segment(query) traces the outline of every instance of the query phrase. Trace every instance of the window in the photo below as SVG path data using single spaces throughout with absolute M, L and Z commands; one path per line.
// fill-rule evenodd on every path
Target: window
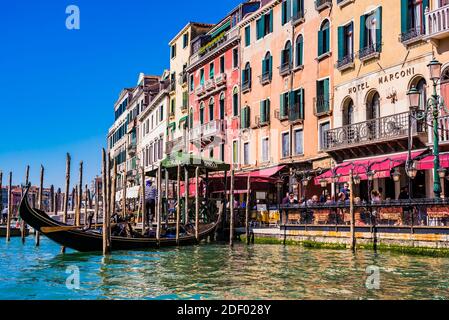
M 269 162 L 269 138 L 267 137 L 262 139 L 262 153 L 261 158 L 262 156 L 262 162 Z
M 244 165 L 246 165 L 246 166 L 250 164 L 250 148 L 249 142 L 245 142 L 244 145 L 243 149 Z
M 249 62 L 247 63 L 246 64 L 244 69 L 242 72 L 242 88 L 247 89 L 251 88 L 251 67 Z
M 268 98 L 267 100 L 261 101 L 260 104 L 260 124 L 266 124 L 270 122 L 270 101 Z
M 245 29 L 245 45 L 246 47 L 250 46 L 251 40 L 251 29 L 249 24 Z
M 343 111 L 343 125 L 345 126 L 352 125 L 354 122 L 354 104 L 352 99 L 348 99 L 344 106 Z
M 158 108 L 160 109 L 159 114 L 160 117 L 159 120 L 161 123 L 164 119 L 164 105 L 162 105 Z
M 238 164 L 238 141 L 233 141 L 233 164 Z
M 171 101 L 170 108 L 170 116 L 173 116 L 175 114 L 175 110 L 176 100 L 174 97 Z
M 330 96 L 329 79 L 324 79 L 317 82 L 316 104 L 316 112 L 317 114 L 321 114 L 326 113 L 330 111 Z
M 299 35 L 296 40 L 296 60 L 295 58 L 296 65 L 294 66 L 298 67 L 303 65 L 303 55 L 304 57 L 303 51 L 304 45 L 303 36 L 301 35 Z
M 320 29 L 318 33 L 318 55 L 319 57 L 326 53 L 330 52 L 330 27 L 329 20 L 325 20 L 322 24 Z
M 193 92 L 194 90 L 194 76 L 192 75 L 190 75 L 190 92 Z
M 239 55 L 238 48 L 234 48 L 233 51 L 233 68 L 238 68 L 239 64 Z
M 425 20 L 424 14 L 426 7 L 429 7 L 429 0 L 401 0 L 401 40 L 406 41 L 412 39 L 416 37 L 424 34 L 424 30 Z
M 225 116 L 225 95 L 223 92 L 220 97 L 219 105 L 220 109 L 220 119 L 223 120 L 224 120 Z
M 225 144 L 223 143 L 221 144 L 220 145 L 220 160 L 224 162 L 225 160 Z
M 239 112 L 239 93 L 237 88 L 234 88 L 233 95 L 233 115 L 234 117 L 238 116 Z
M 369 120 L 376 119 L 380 117 L 380 97 L 378 92 L 377 91 L 372 93 L 370 97 L 368 98 L 366 114 L 366 119 Z
M 189 42 L 189 33 L 185 33 L 183 36 L 183 47 L 184 49 L 188 46 Z
M 342 65 L 353 62 L 353 56 L 354 52 L 353 47 L 353 37 L 354 39 L 353 30 L 353 22 L 346 25 L 338 27 L 338 65 Z
M 176 44 L 175 44 L 171 46 L 171 59 L 174 59 L 176 56 Z
M 292 0 L 293 2 L 293 11 L 292 15 L 294 20 L 296 20 L 300 19 L 304 17 L 304 0 Z
M 291 20 L 292 16 L 292 10 L 291 5 L 292 0 L 284 0 L 282 4 L 282 14 L 281 21 L 282 25 L 284 25 L 288 23 Z
M 303 130 L 301 129 L 299 129 L 294 131 L 294 151 L 295 156 L 303 155 L 304 153 L 304 147 Z
M 205 73 L 204 69 L 200 69 L 200 86 L 204 86 L 205 78 Z
M 212 97 L 209 102 L 209 120 L 210 122 L 214 120 L 214 100 Z
M 250 107 L 248 106 L 244 108 L 243 109 L 241 115 L 241 127 L 242 129 L 246 129 L 250 128 Z
M 284 133 L 283 132 L 281 136 L 282 138 L 282 143 L 281 141 L 282 149 L 282 158 L 286 158 L 290 156 L 290 133 L 288 132 Z
M 418 82 L 416 86 L 416 88 L 420 93 L 420 104 L 419 108 L 422 110 L 424 110 L 427 102 L 427 91 L 426 93 L 427 88 L 427 84 L 425 80 L 426 79 L 421 78 Z
M 205 121 L 204 116 L 205 110 L 204 103 L 201 103 L 200 108 L 199 117 L 200 115 L 200 124 L 203 125 L 204 123 L 204 119 Z
M 267 79 L 271 80 L 272 76 L 272 57 L 270 52 L 267 52 L 264 59 L 262 61 L 262 80 Z
M 260 18 L 256 21 L 257 40 L 258 40 L 273 32 L 273 12 L 271 9 L 271 11 Z
M 221 56 L 220 59 L 220 73 L 224 73 L 225 71 L 225 56 Z
M 210 62 L 209 69 L 209 77 L 210 79 L 214 79 L 215 71 L 215 65 L 213 61 L 211 64 Z
M 153 148 L 153 144 L 151 144 L 149 148 L 149 164 L 152 165 L 153 163 L 153 159 L 154 153 Z
M 281 55 L 281 67 L 287 66 L 291 66 L 292 64 L 292 48 L 291 43 L 292 42 L 288 41 L 285 46 L 284 50 L 282 50 Z
M 305 119 L 304 114 L 304 89 L 301 89 L 303 88 L 290 92 L 289 103 L 290 103 L 289 110 L 289 120 L 295 122 L 293 121 L 303 120 Z
M 359 57 L 362 59 L 376 52 L 381 52 L 382 38 L 382 7 L 380 7 L 371 13 L 360 17 L 360 52 Z
M 319 132 L 320 150 L 322 150 L 326 148 L 327 146 L 327 136 L 328 132 L 330 129 L 330 123 L 328 122 L 326 122 L 319 125 Z
M 284 119 L 288 117 L 289 111 L 289 102 L 290 92 L 286 92 L 286 93 L 281 94 L 280 99 L 280 113 L 281 119 Z

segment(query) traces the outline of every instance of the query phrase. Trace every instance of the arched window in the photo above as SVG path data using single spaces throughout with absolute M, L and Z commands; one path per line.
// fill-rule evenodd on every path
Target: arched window
M 380 96 L 378 92 L 374 90 L 368 97 L 366 107 L 366 119 L 369 120 L 376 119 L 380 117 Z
M 296 53 L 295 66 L 298 67 L 303 65 L 303 50 L 304 46 L 303 37 L 302 35 L 299 35 L 296 40 Z
M 205 108 L 203 101 L 200 106 L 199 115 L 200 120 L 200 124 L 202 125 L 204 124 L 205 116 L 204 118 Z
M 213 121 L 214 119 L 214 98 L 211 98 L 209 102 L 209 121 Z
M 293 64 L 292 63 L 292 46 L 290 41 L 288 41 L 285 46 L 284 49 L 281 54 L 281 66 L 285 66 Z
M 354 105 L 353 100 L 349 98 L 345 103 L 343 109 L 343 126 L 347 126 L 353 124 L 354 122 Z
M 220 108 L 220 120 L 224 120 L 225 118 L 225 93 L 222 93 L 220 96 L 219 106 Z
M 233 116 L 235 117 L 239 115 L 239 92 L 237 86 L 233 91 Z
M 427 102 L 427 84 L 425 79 L 424 78 L 420 78 L 418 82 L 417 80 L 416 88 L 420 93 L 420 104 L 419 108 L 424 110 Z
M 318 33 L 318 56 L 320 56 L 330 51 L 330 25 L 329 20 L 325 19 L 323 22 Z
M 243 71 L 242 72 L 242 87 L 247 88 L 249 88 L 251 84 L 251 67 L 249 62 L 247 62 Z
M 265 79 L 270 78 L 271 80 L 272 70 L 272 57 L 270 52 L 267 52 L 262 62 L 262 78 Z

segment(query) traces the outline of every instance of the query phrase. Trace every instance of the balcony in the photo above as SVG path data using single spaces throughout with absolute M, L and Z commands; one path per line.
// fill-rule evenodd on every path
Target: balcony
M 181 136 L 181 137 L 166 142 L 166 154 L 172 154 L 172 153 L 184 150 L 185 146 L 185 137 Z
M 300 105 L 300 103 L 295 103 L 297 104 L 290 105 L 288 112 L 288 116 L 289 122 L 294 123 L 300 122 L 304 121 L 304 111 L 303 106 Z
M 315 7 L 317 11 L 321 11 L 325 9 L 326 8 L 331 8 L 332 6 L 332 0 L 315 0 Z
M 134 182 L 136 179 L 138 175 L 138 173 L 136 169 L 131 169 L 133 170 L 128 170 L 126 175 L 128 183 L 129 182 Z
M 203 148 L 213 142 L 217 139 L 223 139 L 225 132 L 225 120 L 215 120 L 206 124 L 198 126 L 190 130 L 189 135 L 189 139 L 191 143 L 198 143 L 199 147 Z
M 324 133 L 322 149 L 340 161 L 350 158 L 354 158 L 372 156 L 387 153 L 408 151 L 409 112 L 405 112 L 349 125 L 334 129 L 331 129 Z M 425 147 L 427 140 L 424 127 L 420 124 L 415 122 L 412 128 L 413 138 L 417 137 L 420 139 L 413 139 L 413 148 L 418 148 Z
M 272 73 L 270 72 L 266 72 L 260 76 L 260 81 L 261 85 L 265 85 L 271 83 L 272 77 Z
M 378 57 L 380 56 L 381 44 L 371 44 L 360 50 L 358 55 L 360 60 L 363 62 L 370 61 L 368 60 L 380 58 Z
M 291 73 L 292 69 L 292 64 L 289 62 L 283 64 L 279 67 L 279 71 L 281 76 L 285 76 Z
M 440 40 L 449 36 L 449 4 L 437 9 L 425 13 L 426 29 L 426 39 Z
M 262 128 L 260 127 L 268 126 L 270 123 L 270 119 L 268 118 L 262 119 L 262 117 L 260 116 L 256 116 L 255 119 L 255 123 L 257 128 Z
M 201 85 L 197 87 L 195 91 L 195 94 L 200 97 L 203 96 L 206 92 L 204 85 Z
M 127 148 L 128 153 L 132 158 L 136 153 L 137 151 L 137 147 L 135 143 L 130 143 L 132 144 L 129 144 Z
M 355 0 L 337 0 L 337 5 L 341 7 L 345 6 L 350 3 L 355 2 Z
M 215 83 L 214 79 L 211 79 L 206 81 L 205 86 L 206 91 L 211 91 L 215 89 Z
M 404 33 L 403 32 L 400 36 L 400 41 L 406 46 L 423 40 L 425 34 L 424 29 L 423 27 L 419 27 L 417 28 L 413 28 Z
M 440 145 L 446 145 L 446 150 L 448 146 L 449 148 L 449 115 L 445 115 L 445 116 L 440 117 L 438 121 L 439 133 L 439 139 Z M 428 133 L 428 143 L 429 145 L 433 145 L 433 132 L 432 128 L 429 128 Z
M 135 119 L 128 123 L 127 129 L 127 133 L 130 134 L 137 126 L 137 118 L 135 118 Z
M 173 79 L 170 83 L 169 87 L 169 91 L 172 92 L 176 90 L 176 81 L 174 80 Z
M 251 89 L 251 81 L 248 80 L 248 81 L 243 82 L 242 85 L 242 93 L 246 93 L 250 91 Z
M 327 116 L 331 115 L 332 112 L 331 105 L 329 97 L 319 96 L 316 98 L 314 98 L 314 115 L 318 117 Z
M 293 23 L 294 26 L 299 25 L 299 24 L 304 22 L 305 20 L 304 16 L 304 12 L 303 11 L 300 11 L 293 13 L 292 19 Z
M 352 54 L 348 54 L 350 55 L 347 55 L 343 58 L 337 61 L 336 68 L 340 71 L 345 71 L 345 70 L 354 68 L 354 55 Z
M 187 80 L 188 76 L 187 72 L 183 71 L 179 76 L 179 82 L 178 80 L 179 85 L 182 85 L 180 86 L 187 84 L 188 78 Z
M 216 75 L 215 80 L 216 87 L 217 86 L 225 85 L 226 83 L 226 74 L 224 73 L 223 73 Z

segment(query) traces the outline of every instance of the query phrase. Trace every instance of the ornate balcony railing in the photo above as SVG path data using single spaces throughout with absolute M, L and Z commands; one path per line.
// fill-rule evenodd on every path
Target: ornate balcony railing
M 179 151 L 184 149 L 185 145 L 185 137 L 183 136 L 177 138 L 166 142 L 166 153 L 169 154 Z
M 219 73 L 221 74 L 217 74 L 215 78 L 215 84 L 218 86 L 225 84 L 226 84 L 226 74 L 224 73 Z
M 320 11 L 328 7 L 332 7 L 332 0 L 315 0 L 315 6 L 316 10 Z
M 449 143 L 449 115 L 445 115 L 445 116 L 440 117 L 438 121 L 439 135 L 439 140 L 441 144 L 445 144 Z M 428 142 L 429 140 L 429 144 L 433 144 L 433 131 L 431 127 L 428 131 L 429 137 Z
M 272 78 L 272 73 L 270 72 L 266 72 L 260 76 L 260 83 L 263 85 L 265 85 L 271 82 Z
M 304 17 L 304 11 L 298 11 L 294 13 L 293 14 L 292 18 L 294 25 L 296 25 L 304 21 L 305 20 Z
M 291 73 L 292 69 L 292 63 L 288 62 L 283 64 L 279 67 L 280 76 L 284 76 L 288 74 Z
M 211 79 L 206 81 L 205 86 L 206 91 L 211 91 L 215 89 L 215 83 L 214 79 Z
M 421 27 L 412 28 L 406 32 L 402 33 L 400 36 L 400 41 L 405 44 L 409 44 L 413 43 L 422 39 L 425 34 L 424 27 L 420 26 Z
M 314 115 L 318 117 L 326 115 L 330 115 L 332 111 L 331 108 L 330 97 L 319 96 L 315 98 L 314 99 Z
M 183 85 L 186 84 L 188 79 L 187 78 L 188 75 L 187 72 L 183 71 L 179 76 L 179 85 Z
M 324 151 L 329 150 L 344 149 L 354 145 L 358 145 L 392 140 L 408 136 L 409 120 L 409 112 L 407 112 L 358 123 L 330 130 L 325 133 Z M 423 131 L 418 127 L 413 131 Z
M 360 50 L 358 55 L 360 60 L 365 61 L 375 58 L 377 58 L 379 57 L 382 45 L 379 43 L 375 43 L 365 47 Z
M 195 91 L 195 94 L 198 96 L 202 96 L 206 93 L 204 85 L 201 85 L 197 87 Z
M 449 36 L 449 4 L 446 5 L 439 8 L 425 13 L 426 29 L 426 38 L 441 39 Z
M 343 59 L 338 60 L 336 66 L 339 71 L 341 71 L 345 70 L 354 66 L 354 54 L 349 54 L 342 58 Z
M 225 124 L 224 120 L 215 120 L 210 122 L 203 125 L 200 125 L 190 130 L 189 135 L 189 136 L 190 141 L 201 140 L 199 139 L 207 138 L 213 136 L 221 136 L 224 134 L 225 128 Z
M 251 90 L 251 82 L 252 81 L 248 80 L 242 83 L 242 91 L 243 93 L 247 92 Z

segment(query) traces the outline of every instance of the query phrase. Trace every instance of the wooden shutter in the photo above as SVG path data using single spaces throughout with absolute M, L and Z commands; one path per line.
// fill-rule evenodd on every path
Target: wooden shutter
M 285 102 L 284 100 L 285 94 L 281 94 L 280 97 L 280 111 L 281 117 L 285 116 L 286 112 L 285 107 Z
M 406 33 L 408 31 L 409 27 L 409 23 L 408 4 L 409 0 L 401 0 L 401 31 L 402 33 Z
M 305 118 L 305 103 L 304 92 L 305 92 L 303 88 L 299 89 L 299 113 L 300 119 L 304 120 Z
M 269 33 L 272 33 L 273 31 L 273 10 L 271 10 L 269 14 Z
M 250 26 L 247 26 L 245 29 L 245 42 L 246 46 L 249 46 L 251 41 L 250 38 L 251 33 Z
M 376 17 L 377 23 L 376 28 L 377 26 L 376 33 L 376 37 L 377 45 L 376 43 L 377 52 L 381 52 L 382 50 L 382 7 L 379 7 L 376 11 Z
M 339 28 L 338 26 L 338 60 L 342 60 L 345 56 L 345 46 L 344 48 L 345 42 L 345 28 L 344 26 L 340 26 Z
M 366 46 L 366 16 L 364 15 L 363 14 L 360 18 L 360 50 L 364 49 Z
M 318 56 L 320 56 L 324 53 L 323 49 L 324 51 L 323 44 L 323 31 L 319 30 L 318 33 Z

